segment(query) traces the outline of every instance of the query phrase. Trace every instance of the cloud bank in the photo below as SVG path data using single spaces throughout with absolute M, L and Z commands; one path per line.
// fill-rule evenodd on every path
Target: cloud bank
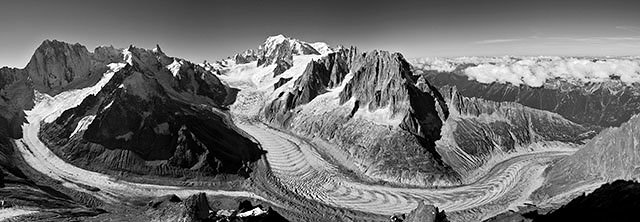
M 514 62 L 510 62 L 501 64 L 483 64 L 465 69 L 464 73 L 470 78 L 483 83 L 491 83 L 495 82 L 504 83 L 510 83 L 514 85 L 526 85 L 534 87 L 541 87 L 548 79 L 557 78 L 576 80 L 583 82 L 601 82 L 616 79 L 628 84 L 640 82 L 640 61 L 636 60 L 624 60 L 620 59 L 604 60 L 577 59 L 575 58 L 560 58 L 558 59 L 525 59 Z
M 482 83 L 507 83 L 515 85 L 527 85 L 533 87 L 540 87 L 544 85 L 547 80 L 557 78 L 577 81 L 585 83 L 594 82 L 601 82 L 613 80 L 620 81 L 626 84 L 630 84 L 640 82 L 640 58 L 629 57 L 596 59 L 592 58 L 538 57 L 499 57 L 487 58 L 472 57 L 468 58 L 440 59 L 425 59 L 417 60 L 416 67 L 423 70 L 435 70 L 443 72 L 451 72 L 458 66 L 464 64 L 475 64 L 461 71 L 471 79 L 475 80 Z

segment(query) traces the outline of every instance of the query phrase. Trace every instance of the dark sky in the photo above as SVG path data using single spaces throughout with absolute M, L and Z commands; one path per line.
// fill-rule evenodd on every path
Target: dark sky
M 0 4 L 0 66 L 24 67 L 37 46 L 45 39 L 56 39 L 72 43 L 79 42 L 91 50 L 99 45 L 111 45 L 125 47 L 131 44 L 151 49 L 158 42 L 167 54 L 200 62 L 205 59 L 216 60 L 250 48 L 256 48 L 267 36 L 281 34 L 310 42 L 323 41 L 333 45 L 355 45 L 366 50 L 379 49 L 402 52 L 407 57 L 438 56 L 495 55 L 640 55 L 640 0 L 528 0 L 484 1 L 480 0 L 406 1 L 397 0 L 379 1 L 316 0 L 258 1 L 231 0 L 217 1 L 132 1 L 102 0 L 55 1 L 3 0 Z

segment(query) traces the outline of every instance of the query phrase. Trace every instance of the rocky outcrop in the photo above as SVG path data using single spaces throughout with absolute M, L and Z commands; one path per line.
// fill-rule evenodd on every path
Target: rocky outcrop
M 635 115 L 628 122 L 617 128 L 609 128 L 604 130 L 587 143 L 584 147 L 572 155 L 561 159 L 553 164 L 545 171 L 546 179 L 545 185 L 535 192 L 542 196 L 551 196 L 564 191 L 568 191 L 578 186 L 598 182 L 608 182 L 620 179 L 635 179 L 640 178 L 640 168 L 636 167 L 640 164 L 640 142 L 640 116 Z
M 35 88 L 39 91 L 44 92 L 48 92 L 51 90 L 59 90 L 75 81 L 87 79 L 90 74 L 91 64 L 91 54 L 85 47 L 79 44 L 72 45 L 54 40 L 45 40 L 38 48 L 25 68 L 29 73 L 34 83 Z
M 444 211 L 441 211 L 436 207 L 432 205 L 427 205 L 423 202 L 419 200 L 417 208 L 411 211 L 403 222 L 444 222 L 448 221 L 446 215 Z
M 183 215 L 186 220 L 184 221 L 202 221 L 208 219 L 211 209 L 209 205 L 207 197 L 205 193 L 199 193 L 189 197 L 183 202 L 185 207 L 185 211 Z
M 110 81 L 94 96 L 87 96 L 79 106 L 63 112 L 61 116 L 52 123 L 43 126 L 41 137 L 58 155 L 79 166 L 102 172 L 125 171 L 143 175 L 201 175 L 236 174 L 247 176 L 251 169 L 251 163 L 259 159 L 263 151 L 255 144 L 240 134 L 225 111 L 227 106 L 234 102 L 237 91 L 224 84 L 212 73 L 199 66 L 184 60 L 167 56 L 158 48 L 152 51 L 129 46 L 127 50 L 127 65 L 113 75 Z
M 234 60 L 236 64 L 244 64 L 249 63 L 255 61 L 259 60 L 258 59 L 257 53 L 254 50 L 250 49 L 243 52 L 244 53 L 234 55 L 233 60 Z
M 577 83 L 559 79 L 550 80 L 541 87 L 532 87 L 525 85 L 517 86 L 507 83 L 484 84 L 470 79 L 465 75 L 455 72 L 426 72 L 425 76 L 429 82 L 438 87 L 449 86 L 455 86 L 461 95 L 469 97 L 476 97 L 499 102 L 505 101 L 516 102 L 532 108 L 554 112 L 575 123 L 588 126 L 599 126 L 603 127 L 618 126 L 627 121 L 632 116 L 640 112 L 640 93 L 637 86 L 629 85 L 614 81 L 591 83 Z

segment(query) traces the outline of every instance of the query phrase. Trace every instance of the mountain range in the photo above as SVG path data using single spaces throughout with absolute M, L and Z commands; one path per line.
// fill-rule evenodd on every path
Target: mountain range
M 362 51 L 356 47 L 332 47 L 322 42 L 310 43 L 277 34 L 256 47 L 218 61 L 199 64 L 165 54 L 158 45 L 155 49 L 98 47 L 91 52 L 85 46 L 52 40 L 42 42 L 24 69 L 0 68 L 0 163 L 2 167 L 3 199 L 25 211 L 22 220 L 73 218 L 84 220 L 213 220 L 268 221 L 277 220 L 304 221 L 385 221 L 394 213 L 407 213 L 416 208 L 406 219 L 410 221 L 422 211 L 445 212 L 449 221 L 480 221 L 526 203 L 552 208 L 568 203 L 570 199 L 609 181 L 638 178 L 635 156 L 640 95 L 634 75 L 637 58 L 469 58 L 408 61 L 402 54 L 378 50 Z M 243 197 L 259 204 L 240 203 Z M 517 78 L 507 80 L 502 74 L 509 74 Z

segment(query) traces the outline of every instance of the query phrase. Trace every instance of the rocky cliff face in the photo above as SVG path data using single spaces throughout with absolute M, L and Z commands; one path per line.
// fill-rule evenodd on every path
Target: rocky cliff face
M 574 154 L 559 160 L 549 167 L 545 172 L 547 179 L 544 186 L 536 192 L 541 195 L 553 195 L 563 191 L 567 191 L 579 186 L 596 182 L 608 182 L 620 179 L 635 179 L 640 178 L 640 168 L 636 167 L 640 164 L 640 156 L 638 152 L 640 148 L 640 116 L 635 115 L 628 122 L 617 128 L 609 128 L 604 130 L 596 136 L 581 149 Z
M 342 82 L 349 71 L 349 65 L 357 52 L 356 47 L 349 50 L 341 50 L 321 58 L 320 60 L 312 61 L 308 64 L 302 74 L 294 83 L 295 90 L 280 93 L 277 100 L 272 101 L 264 108 L 263 112 L 268 121 L 278 125 L 288 127 L 288 121 L 294 113 L 288 112 L 298 106 L 306 104 L 313 100 L 319 95 L 326 93 L 328 89 L 338 87 Z M 274 85 L 274 89 L 277 89 L 285 83 L 280 81 Z
M 551 80 L 542 87 L 532 87 L 524 85 L 518 86 L 507 83 L 484 84 L 474 80 L 470 80 L 467 76 L 454 72 L 432 72 L 425 73 L 426 79 L 437 87 L 448 86 L 456 86 L 460 94 L 469 97 L 476 97 L 499 102 L 504 101 L 517 102 L 526 106 L 557 113 L 569 120 L 582 125 L 607 127 L 620 125 L 628 120 L 631 116 L 640 112 L 640 93 L 634 85 L 625 85 L 620 82 L 613 81 L 592 83 L 574 83 L 559 79 Z
M 109 63 L 122 61 L 122 57 L 121 53 L 112 47 L 98 47 L 94 53 L 89 52 L 85 47 L 79 44 L 70 44 L 54 40 L 45 40 L 36 50 L 30 61 L 25 68 L 33 82 L 34 88 L 39 91 L 44 93 L 53 94 L 64 90 L 68 87 L 78 87 L 91 85 L 91 82 L 87 82 L 92 79 L 97 81 L 98 76 L 105 72 Z
M 596 134 L 599 128 L 588 128 L 570 121 L 557 114 L 551 112 L 530 108 L 514 102 L 498 102 L 475 98 L 466 97 L 460 94 L 457 88 L 444 87 L 440 89 L 443 94 L 449 109 L 449 117 L 446 121 L 442 130 L 442 139 L 437 142 L 437 150 L 443 156 L 446 163 L 450 165 L 460 174 L 466 175 L 483 166 L 486 162 L 495 157 L 512 152 L 534 150 L 539 147 L 543 147 L 547 145 L 553 146 L 554 142 L 574 144 L 579 145 Z
M 300 135 L 326 140 L 344 150 L 356 163 L 364 174 L 372 178 L 387 181 L 418 185 L 450 184 L 458 182 L 457 174 L 441 161 L 439 154 L 435 150 L 435 142 L 439 137 L 443 118 L 447 115 L 437 112 L 444 110 L 445 105 L 438 93 L 424 81 L 418 82 L 411 73 L 409 65 L 400 54 L 381 51 L 361 53 L 355 48 L 339 50 L 309 64 L 302 75 L 296 80 L 291 90 L 276 89 L 277 96 L 263 108 L 263 113 L 267 121 L 277 126 L 282 127 Z
M 560 144 L 564 146 L 577 146 L 594 136 L 600 129 L 598 125 L 579 124 L 553 112 L 538 109 L 506 100 L 495 100 L 466 96 L 468 89 L 460 90 L 453 84 L 434 77 L 433 73 L 426 75 L 413 75 L 411 68 L 401 55 L 378 51 L 362 53 L 355 48 L 343 48 L 322 58 L 310 62 L 301 76 L 293 81 L 293 87 L 284 90 L 278 87 L 287 84 L 278 82 L 274 86 L 274 98 L 263 107 L 262 112 L 266 120 L 274 125 L 311 138 L 321 138 L 346 150 L 367 175 L 396 182 L 401 181 L 417 184 L 429 184 L 436 180 L 443 180 L 447 183 L 472 182 L 488 162 L 498 162 L 513 152 L 529 152 L 537 149 L 552 148 Z M 421 175 L 422 180 L 406 181 L 406 171 L 414 169 L 410 165 L 421 162 L 419 173 L 410 175 Z M 439 87 L 433 86 L 430 79 L 435 79 Z M 443 172 L 449 176 L 433 176 Z
M 25 115 L 23 110 L 31 108 L 33 105 L 33 88 L 31 81 L 30 82 L 26 71 L 19 69 L 3 67 L 4 68 L 0 68 L 0 134 L 13 138 L 18 138 L 22 136 L 21 126 L 25 119 Z
M 66 111 L 52 123 L 43 126 L 41 137 L 58 155 L 77 165 L 97 171 L 127 171 L 145 175 L 181 175 L 185 174 L 206 175 L 213 175 L 222 173 L 247 175 L 251 170 L 251 163 L 259 159 L 262 153 L 258 146 L 240 134 L 231 121 L 225 110 L 227 105 L 233 103 L 237 91 L 224 84 L 212 73 L 199 66 L 185 60 L 166 56 L 159 48 L 152 50 L 129 47 L 125 52 L 127 65 L 115 73 L 109 82 L 96 95 L 85 98 L 79 106 Z

